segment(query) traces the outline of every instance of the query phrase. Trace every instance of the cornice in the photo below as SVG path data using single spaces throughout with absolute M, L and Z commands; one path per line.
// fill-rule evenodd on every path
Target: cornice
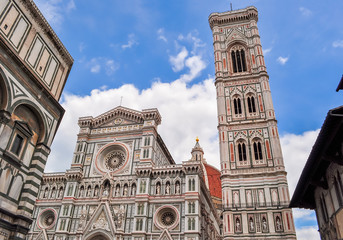
M 231 24 L 247 21 L 253 20 L 258 21 L 258 12 L 256 8 L 252 6 L 249 6 L 249 7 L 242 9 L 232 11 L 228 11 L 220 13 L 216 12 L 215 13 L 211 13 L 208 19 L 211 29 L 215 26 L 226 24 L 226 25 Z
M 27 8 L 31 15 L 33 17 L 44 32 L 51 40 L 54 45 L 68 65 L 72 65 L 74 60 L 54 31 L 36 5 L 33 0 L 20 0 L 21 3 Z

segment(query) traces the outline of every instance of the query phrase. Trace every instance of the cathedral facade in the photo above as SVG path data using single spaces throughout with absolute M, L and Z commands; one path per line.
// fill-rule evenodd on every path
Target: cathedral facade
M 288 206 L 290 201 L 287 181 L 275 116 L 269 84 L 269 77 L 267 73 L 257 25 L 258 13 L 256 7 L 248 7 L 244 9 L 219 13 L 212 13 L 209 17 L 209 21 L 213 34 L 213 39 L 215 66 L 215 83 L 217 95 L 218 121 L 222 190 L 223 239 L 296 239 L 295 228 L 291 210 Z
M 0 7 L 0 220 L 0 239 L 25 239 L 32 222 L 32 215 L 35 202 L 39 189 L 46 162 L 50 152 L 50 147 L 65 110 L 58 102 L 73 62 L 72 58 L 32 0 L 23 1 L 19 0 L 0 0 Z
M 48 173 L 44 174 L 33 217 L 34 220 L 28 239 L 121 239 L 126 240 L 161 239 L 165 240 L 180 239 L 190 240 L 207 239 L 220 239 L 220 217 L 217 210 L 221 205 L 221 195 L 220 172 L 207 164 L 203 157 L 204 153 L 197 140 L 190 159 L 179 164 L 175 163 L 158 132 L 157 128 L 161 121 L 161 117 L 157 109 L 150 109 L 138 111 L 122 107 L 117 107 L 95 118 L 91 117 L 80 118 L 78 123 L 80 127 L 74 155 L 70 169 L 63 173 Z
M 149 109 L 138 111 L 119 106 L 96 117 L 81 117 L 78 123 L 80 128 L 71 167 L 64 173 L 44 173 L 33 215 L 33 220 L 28 239 L 107 239 L 138 240 L 149 239 L 153 240 L 258 239 L 296 239 L 294 222 L 289 203 L 289 195 L 286 175 L 269 84 L 269 77 L 267 73 L 257 26 L 258 12 L 253 6 L 244 9 L 220 13 L 212 13 L 208 18 L 213 33 L 215 64 L 215 85 L 217 93 L 218 122 L 221 171 L 207 164 L 204 158 L 204 152 L 197 139 L 189 160 L 178 159 L 179 165 L 174 161 L 157 130 L 162 118 L 157 109 Z

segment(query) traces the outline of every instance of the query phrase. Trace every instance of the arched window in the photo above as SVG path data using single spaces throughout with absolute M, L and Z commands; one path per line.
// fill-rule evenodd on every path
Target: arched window
M 260 141 L 257 141 L 253 143 L 253 149 L 255 160 L 261 160 L 263 159 L 262 150 L 262 146 Z
M 241 102 L 240 98 L 234 98 L 234 112 L 237 116 L 237 114 L 242 114 L 242 111 Z
M 245 161 L 247 160 L 246 149 L 246 144 L 244 142 L 240 142 L 239 144 L 238 142 L 237 148 L 238 146 L 238 151 L 239 161 Z
M 195 213 L 195 202 L 189 202 L 188 205 L 188 213 Z
M 195 191 L 195 179 L 193 178 L 191 179 L 189 179 L 189 185 L 188 190 L 191 191 Z
M 247 98 L 248 108 L 249 113 L 254 113 L 256 112 L 255 99 L 253 96 L 250 96 Z
M 245 53 L 244 49 L 240 49 L 242 48 L 236 50 L 232 50 L 231 52 L 231 56 L 233 68 L 233 72 L 235 73 L 239 72 L 243 72 L 247 71 L 246 64 Z

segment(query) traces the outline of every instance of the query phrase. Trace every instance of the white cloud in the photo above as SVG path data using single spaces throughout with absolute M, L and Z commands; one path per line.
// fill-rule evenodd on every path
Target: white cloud
M 332 45 L 334 48 L 341 47 L 339 48 L 343 48 L 343 40 L 337 40 L 333 42 Z
M 105 67 L 106 65 L 106 74 L 108 75 L 112 75 L 118 68 L 119 70 L 119 64 L 118 64 L 111 59 L 107 59 L 109 60 L 106 60 Z
M 318 130 L 305 132 L 299 135 L 293 134 L 286 134 L 280 137 L 281 142 L 284 160 L 286 168 L 288 172 L 288 180 L 290 192 L 291 196 L 292 195 L 299 179 L 304 166 L 306 162 L 313 145 L 319 133 L 319 128 Z
M 165 36 L 164 34 L 164 30 L 165 29 L 161 28 L 157 30 L 158 39 L 164 41 L 164 42 L 168 42 L 168 40 Z
M 318 228 L 314 226 L 308 226 L 310 227 L 306 227 L 298 228 L 296 231 L 297 235 L 297 239 L 300 240 L 320 240 L 320 236 L 318 232 Z
M 265 55 L 266 55 L 272 51 L 272 48 L 266 48 L 268 49 L 263 49 L 264 56 Z
M 83 51 L 86 47 L 85 43 L 83 42 L 82 41 L 79 45 L 79 51 L 82 52 L 83 52 Z
M 177 80 L 170 83 L 162 83 L 159 81 L 154 82 L 151 87 L 141 91 L 132 85 L 126 84 L 118 88 L 112 89 L 95 89 L 89 95 L 83 96 L 79 96 L 71 94 L 64 94 L 62 104 L 66 111 L 52 147 L 52 151 L 46 167 L 46 171 L 63 171 L 70 166 L 73 152 L 76 142 L 76 136 L 79 129 L 77 125 L 77 121 L 79 117 L 91 115 L 95 117 L 119 105 L 120 101 L 120 96 L 123 96 L 123 106 L 139 110 L 147 108 L 157 107 L 162 116 L 162 123 L 159 127 L 159 132 L 171 153 L 177 163 L 190 159 L 190 152 L 195 143 L 196 136 L 199 136 L 201 146 L 203 147 L 205 153 L 205 157 L 209 163 L 219 168 L 219 152 L 216 125 L 217 127 L 215 89 L 212 77 L 201 82 L 190 87 L 184 82 Z
M 185 64 L 185 60 L 188 55 L 188 52 L 186 48 L 184 47 L 182 47 L 181 51 L 175 56 L 171 56 L 170 55 L 169 60 L 172 65 L 172 68 L 174 72 L 176 72 L 180 71 L 184 68 Z
M 201 39 L 196 37 L 197 34 L 198 36 L 198 32 L 196 31 L 194 31 L 189 33 L 185 36 L 181 34 L 178 36 L 178 40 L 181 41 L 187 41 L 193 44 L 191 53 L 195 55 L 196 55 L 199 49 L 205 47 L 206 45 Z
M 96 57 L 98 58 L 93 58 L 86 64 L 89 68 L 92 73 L 100 73 L 101 69 L 104 69 L 106 74 L 109 76 L 113 74 L 115 71 L 119 69 L 119 64 L 117 63 L 112 59 L 110 59 L 102 57 Z
M 135 39 L 135 34 L 132 33 L 128 35 L 128 43 L 121 46 L 123 50 L 124 49 L 125 51 L 125 49 L 133 47 L 134 45 L 138 45 L 139 44 Z
M 314 210 L 302 209 L 295 208 L 294 210 L 293 208 L 293 213 L 294 219 L 301 219 L 303 221 L 316 221 L 315 211 Z
M 67 5 L 66 10 L 68 11 L 70 11 L 77 8 L 76 7 L 74 0 L 70 0 Z
M 278 61 L 281 65 L 285 65 L 289 58 L 290 57 L 283 57 L 279 56 L 277 60 L 277 63 Z
M 312 15 L 312 11 L 304 7 L 300 7 L 299 10 L 303 16 L 308 17 Z
M 187 60 L 185 62 L 185 66 L 189 68 L 189 73 L 184 74 L 178 79 L 184 82 L 189 82 L 200 75 L 201 71 L 205 69 L 206 68 L 206 64 L 205 63 L 202 59 L 201 56 L 194 56 L 187 58 Z
M 56 30 L 60 30 L 62 25 L 65 13 L 70 11 L 76 8 L 75 1 L 71 0 L 67 2 L 63 0 L 35 0 L 35 2 L 38 7 L 42 13 L 43 15 L 52 27 Z
M 99 64 L 99 60 L 98 58 L 95 58 L 91 59 L 91 60 L 89 64 L 90 66 L 90 71 L 93 73 L 99 73 L 101 69 L 100 62 Z

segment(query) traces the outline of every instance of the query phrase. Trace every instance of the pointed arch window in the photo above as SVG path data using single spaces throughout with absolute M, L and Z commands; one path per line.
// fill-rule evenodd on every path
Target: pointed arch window
M 188 213 L 195 213 L 195 202 L 189 202 L 188 205 Z
M 191 179 L 189 179 L 188 190 L 191 191 L 195 191 L 195 179 L 193 178 Z
M 248 98 L 247 96 L 248 109 L 249 113 L 255 113 L 256 111 L 255 99 L 254 96 L 249 96 Z
M 263 158 L 262 149 L 262 145 L 260 141 L 255 141 L 253 144 L 253 149 L 255 160 L 262 160 Z
M 247 71 L 246 65 L 245 52 L 243 48 L 242 50 L 241 46 L 239 49 L 234 49 L 231 51 L 231 55 L 233 70 L 234 73 L 240 72 L 244 72 Z
M 241 114 L 242 114 L 241 99 L 237 97 L 238 98 L 234 98 L 234 112 L 236 115 Z
M 238 146 L 238 151 L 239 161 L 245 161 L 247 160 L 246 149 L 246 144 L 244 142 L 240 142 L 239 144 L 238 142 L 237 148 Z

